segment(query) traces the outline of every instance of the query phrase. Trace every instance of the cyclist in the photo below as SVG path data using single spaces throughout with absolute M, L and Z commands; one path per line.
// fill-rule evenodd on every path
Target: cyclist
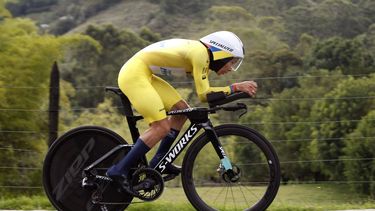
M 164 40 L 150 45 L 140 51 L 124 64 L 119 73 L 118 82 L 119 86 L 123 93 L 127 96 L 134 107 L 145 119 L 149 124 L 150 128 L 140 135 L 134 146 L 125 157 L 107 171 L 107 175 L 115 181 L 120 183 L 123 188 L 127 189 L 127 178 L 130 168 L 157 143 L 162 140 L 158 149 L 155 155 L 150 162 L 150 167 L 155 167 L 169 150 L 186 120 L 186 116 L 166 116 L 166 111 L 177 110 L 189 108 L 187 103 L 170 84 L 158 76 L 179 77 L 183 77 L 190 74 L 193 77 L 197 94 L 202 102 L 206 101 L 206 94 L 215 91 L 215 92 L 222 91 L 228 94 L 239 91 L 245 92 L 253 96 L 257 93 L 257 83 L 253 81 L 244 81 L 239 83 L 235 83 L 224 87 L 210 87 L 208 78 L 209 72 L 214 71 L 219 75 L 223 75 L 231 71 L 236 71 L 244 58 L 244 48 L 242 42 L 234 33 L 226 31 L 218 31 L 204 37 L 199 40 L 175 39 Z M 170 164 L 163 173 L 172 174 L 178 174 L 181 168 Z

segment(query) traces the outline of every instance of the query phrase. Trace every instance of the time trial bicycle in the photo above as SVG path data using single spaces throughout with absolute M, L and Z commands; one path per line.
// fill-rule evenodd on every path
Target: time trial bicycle
M 133 144 L 129 144 L 121 136 L 106 128 L 95 126 L 83 126 L 70 130 L 57 139 L 52 145 L 48 151 L 44 161 L 43 172 L 43 183 L 46 194 L 54 207 L 61 211 L 118 211 L 126 209 L 132 202 L 135 196 L 144 202 L 156 200 L 164 191 L 164 182 L 172 179 L 177 175 L 163 175 L 166 165 L 170 164 L 188 147 L 182 162 L 181 179 L 184 191 L 188 199 L 195 209 L 202 211 L 209 210 L 244 210 L 259 211 L 267 209 L 274 199 L 278 191 L 280 182 L 280 164 L 276 153 L 269 141 L 254 129 L 237 124 L 224 124 L 214 127 L 208 115 L 220 110 L 229 111 L 243 110 L 243 114 L 247 112 L 247 107 L 244 103 L 227 104 L 242 98 L 251 98 L 245 93 L 235 93 L 228 96 L 221 92 L 211 93 L 207 96 L 209 107 L 199 107 L 167 112 L 168 115 L 185 115 L 190 121 L 190 125 L 176 143 L 154 168 L 150 168 L 145 156 L 140 159 L 137 166 L 130 171 L 131 175 L 129 185 L 131 192 L 125 191 L 120 187 L 105 174 L 108 168 L 117 162 L 129 152 Z M 133 141 L 138 140 L 139 132 L 136 123 L 144 117 L 134 115 L 128 98 L 116 87 L 107 87 L 106 91 L 112 91 L 120 97 Z

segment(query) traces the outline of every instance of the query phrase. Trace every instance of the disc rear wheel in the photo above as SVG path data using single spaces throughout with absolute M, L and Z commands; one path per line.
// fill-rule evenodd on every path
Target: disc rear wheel
M 106 184 L 102 185 L 101 196 L 96 192 L 82 188 L 83 173 L 83 169 L 98 159 L 106 153 L 118 145 L 127 143 L 121 137 L 112 131 L 101 127 L 91 126 L 85 126 L 71 130 L 56 140 L 49 150 L 44 161 L 43 172 L 43 183 L 45 191 L 50 201 L 58 210 L 65 211 L 101 211 L 104 209 L 111 211 L 115 211 L 124 210 L 132 200 L 133 196 L 118 192 L 118 188 L 109 182 Z M 128 152 L 122 151 L 110 157 L 93 169 L 96 175 L 105 176 L 106 170 L 124 156 Z M 99 199 L 103 202 L 113 202 L 115 203 L 106 205 L 93 203 Z

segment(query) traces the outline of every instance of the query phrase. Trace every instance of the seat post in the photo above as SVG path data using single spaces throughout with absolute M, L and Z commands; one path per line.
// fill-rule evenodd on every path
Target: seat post
M 131 107 L 131 104 L 128 98 L 125 94 L 121 93 L 120 95 L 121 101 L 124 107 L 124 110 L 125 114 L 128 124 L 133 141 L 134 144 L 139 137 L 140 136 L 139 131 L 136 125 L 137 121 L 139 118 L 135 117 Z
M 143 119 L 143 117 L 141 116 L 135 116 L 131 107 L 131 104 L 128 98 L 125 94 L 121 92 L 119 95 L 121 99 L 121 101 L 124 107 L 124 110 L 128 124 L 129 128 L 133 141 L 133 142 L 135 145 L 140 135 L 139 131 L 136 125 L 137 121 Z M 148 166 L 148 162 L 145 154 L 141 159 L 144 164 Z

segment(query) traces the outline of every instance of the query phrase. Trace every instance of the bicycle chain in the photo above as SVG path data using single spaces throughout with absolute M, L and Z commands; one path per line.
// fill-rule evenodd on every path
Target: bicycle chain
M 133 175 L 133 179 L 138 178 L 143 174 L 147 177 L 151 177 L 155 180 L 156 184 L 160 186 L 160 188 L 156 193 L 155 195 L 146 197 L 144 196 L 133 196 L 145 201 L 139 202 L 131 202 L 127 203 L 121 202 L 105 202 L 101 201 L 103 198 L 102 194 L 103 196 L 104 191 L 113 180 L 110 178 L 105 176 L 95 175 L 95 183 L 97 184 L 97 188 L 96 190 L 92 192 L 92 203 L 98 205 L 126 205 L 139 203 L 143 203 L 155 200 L 157 198 L 162 194 L 164 188 L 164 184 L 163 180 L 161 176 L 156 170 L 149 168 L 141 168 L 134 172 Z M 135 181 L 136 180 L 131 181 L 134 183 Z M 104 211 L 105 209 L 100 208 Z

